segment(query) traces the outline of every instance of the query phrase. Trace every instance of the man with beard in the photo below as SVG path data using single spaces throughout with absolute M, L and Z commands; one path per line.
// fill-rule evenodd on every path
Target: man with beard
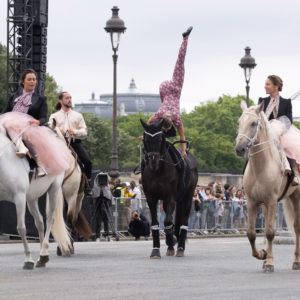
M 69 92 L 62 92 L 59 96 L 59 101 L 56 106 L 57 112 L 52 114 L 49 119 L 51 123 L 55 118 L 56 122 L 56 125 L 60 130 L 62 134 L 66 137 L 71 146 L 77 154 L 80 161 L 83 165 L 83 170 L 88 180 L 89 184 L 86 189 L 86 193 L 91 196 L 91 190 L 90 185 L 92 168 L 92 164 L 88 154 L 81 144 L 81 139 L 87 136 L 87 128 L 83 117 L 81 113 L 72 110 L 72 98 Z

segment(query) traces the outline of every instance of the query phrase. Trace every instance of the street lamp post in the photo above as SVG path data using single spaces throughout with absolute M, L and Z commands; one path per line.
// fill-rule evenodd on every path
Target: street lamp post
M 115 6 L 112 9 L 112 16 L 106 23 L 105 31 L 109 33 L 110 35 L 113 53 L 113 62 L 114 66 L 113 71 L 113 129 L 112 148 L 112 152 L 110 169 L 109 174 L 110 177 L 115 178 L 119 177 L 120 173 L 119 172 L 118 161 L 117 138 L 117 81 L 116 77 L 117 67 L 117 61 L 118 57 L 117 53 L 119 45 L 120 37 L 121 33 L 125 32 L 126 28 L 123 20 L 119 18 L 118 14 L 119 8 Z
M 249 91 L 250 87 L 249 85 L 250 79 L 252 72 L 253 69 L 256 65 L 255 60 L 250 54 L 251 49 L 250 47 L 246 47 L 245 50 L 245 56 L 244 56 L 241 58 L 239 66 L 244 69 L 244 72 L 246 84 L 246 97 L 247 107 L 249 107 Z

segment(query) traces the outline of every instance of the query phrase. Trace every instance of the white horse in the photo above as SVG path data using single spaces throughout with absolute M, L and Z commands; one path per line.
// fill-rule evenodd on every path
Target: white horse
M 243 183 L 248 199 L 248 228 L 247 235 L 252 248 L 252 255 L 260 260 L 265 260 L 263 267 L 265 272 L 274 272 L 272 245 L 275 233 L 274 224 L 278 200 L 284 199 L 284 209 L 287 221 L 291 230 L 295 233 L 296 243 L 293 266 L 293 270 L 300 270 L 300 186 L 289 186 L 290 181 L 284 171 L 283 160 L 277 146 L 269 123 L 263 111 L 263 104 L 248 108 L 244 100 L 241 105 L 243 112 L 239 120 L 239 129 L 235 149 L 238 156 L 247 156 L 248 160 L 243 179 Z M 266 250 L 258 250 L 255 245 L 256 235 L 255 227 L 257 211 L 259 204 L 263 204 L 265 217 L 265 226 L 267 242 L 267 246 Z
M 23 160 L 17 157 L 15 147 L 11 141 L 7 138 L 5 129 L 0 124 L 0 200 L 9 201 L 16 204 L 17 220 L 17 229 L 22 239 L 25 251 L 25 258 L 24 269 L 33 269 L 34 265 L 34 261 L 31 256 L 26 237 L 25 217 L 26 205 L 26 201 L 29 210 L 33 217 L 39 234 L 40 242 L 40 256 L 35 267 L 44 267 L 49 260 L 48 252 L 50 231 L 65 255 L 70 254 L 71 244 L 70 236 L 63 218 L 63 199 L 61 186 L 65 173 L 55 176 L 48 175 L 43 177 L 33 177 L 31 183 Z M 46 231 L 44 235 L 44 226 L 43 219 L 38 207 L 38 198 L 47 192 L 46 219 Z

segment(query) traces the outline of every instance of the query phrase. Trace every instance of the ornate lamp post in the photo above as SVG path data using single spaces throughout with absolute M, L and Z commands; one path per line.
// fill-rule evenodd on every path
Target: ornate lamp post
M 123 20 L 119 18 L 118 14 L 119 8 L 115 6 L 112 9 L 112 16 L 106 23 L 105 31 L 109 33 L 110 35 L 113 53 L 113 62 L 114 66 L 113 81 L 113 131 L 112 148 L 112 152 L 110 169 L 109 176 L 113 178 L 119 177 L 118 162 L 117 139 L 117 120 L 116 122 L 117 114 L 117 83 L 116 79 L 117 65 L 117 61 L 118 57 L 117 53 L 119 45 L 120 37 L 121 33 L 125 32 L 126 28 Z
M 252 72 L 253 68 L 256 66 L 255 60 L 250 54 L 251 49 L 250 47 L 246 47 L 245 50 L 245 56 L 241 58 L 239 66 L 244 69 L 244 72 L 246 84 L 246 100 L 248 108 L 249 106 L 249 91 L 250 87 L 249 85 L 250 79 Z

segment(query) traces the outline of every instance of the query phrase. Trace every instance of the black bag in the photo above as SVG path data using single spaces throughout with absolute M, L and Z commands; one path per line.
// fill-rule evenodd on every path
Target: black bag
M 201 203 L 197 202 L 199 201 L 194 201 L 194 207 L 195 211 L 200 211 L 201 209 Z

